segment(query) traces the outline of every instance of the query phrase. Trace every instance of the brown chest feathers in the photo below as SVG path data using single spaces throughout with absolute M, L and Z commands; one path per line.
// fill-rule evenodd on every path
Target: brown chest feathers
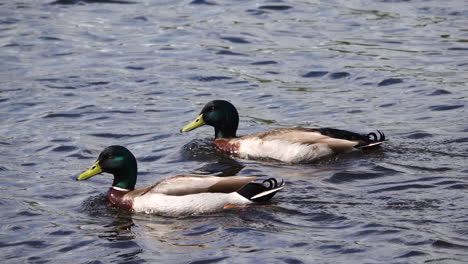
M 114 206 L 127 210 L 132 211 L 132 206 L 133 204 L 131 199 L 126 199 L 125 194 L 126 194 L 130 191 L 117 190 L 113 188 L 110 188 L 107 194 L 107 199 L 109 203 L 110 203 Z
M 214 140 L 214 145 L 216 149 L 225 153 L 232 155 L 237 155 L 239 150 L 239 142 L 234 141 L 231 139 L 230 139 L 219 138 Z

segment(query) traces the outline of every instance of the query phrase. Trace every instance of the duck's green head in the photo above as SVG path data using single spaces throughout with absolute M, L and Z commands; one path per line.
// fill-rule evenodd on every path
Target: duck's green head
M 215 100 L 207 103 L 202 110 L 197 118 L 192 122 L 181 129 L 180 132 L 187 132 L 206 124 L 215 127 L 215 138 L 232 138 L 236 137 L 236 132 L 238 127 L 239 119 L 238 113 L 236 109 L 230 102 L 223 100 Z
M 76 180 L 85 180 L 103 172 L 106 172 L 114 175 L 114 180 L 112 186 L 120 187 L 124 189 L 133 190 L 135 186 L 137 178 L 137 161 L 133 154 L 126 148 L 122 146 L 114 145 L 106 148 L 101 152 L 96 162 L 86 171 L 81 174 Z

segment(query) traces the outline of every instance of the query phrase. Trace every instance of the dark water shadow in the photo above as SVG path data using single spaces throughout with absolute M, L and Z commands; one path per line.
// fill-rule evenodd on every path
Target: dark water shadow
M 233 176 L 242 170 L 245 166 L 229 156 L 215 150 L 213 147 L 212 139 L 195 139 L 184 145 L 182 151 L 182 156 L 184 160 L 193 161 L 205 162 L 205 164 L 197 169 L 197 171 L 218 176 Z
M 133 214 L 130 212 L 114 207 L 109 204 L 106 197 L 106 192 L 89 198 L 82 203 L 81 208 L 81 212 L 89 216 L 91 220 L 86 220 L 86 225 L 93 227 L 86 230 L 87 235 L 100 238 L 103 241 L 87 240 L 66 246 L 58 251 L 67 252 L 80 248 L 91 243 L 97 243 L 99 247 L 106 248 L 113 250 L 119 250 L 119 254 L 116 257 L 119 263 L 128 262 L 135 263 L 144 262 L 139 256 L 143 251 L 141 246 L 137 243 L 135 233 L 132 229 L 136 226 L 132 218 Z

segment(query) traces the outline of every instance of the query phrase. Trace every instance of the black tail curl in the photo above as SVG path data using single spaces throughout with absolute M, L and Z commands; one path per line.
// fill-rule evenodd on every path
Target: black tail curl
M 272 178 L 268 178 L 261 183 L 259 182 L 251 182 L 244 186 L 241 190 L 237 191 L 238 193 L 246 198 L 255 202 L 265 202 L 269 200 L 282 188 L 284 184 L 283 178 L 280 183 L 276 179 Z M 260 196 L 256 196 L 260 194 Z
M 281 186 L 284 184 L 284 180 L 282 179 L 281 178 L 281 182 L 279 185 L 278 182 L 275 178 L 270 178 L 268 179 L 267 179 L 262 182 L 263 184 L 268 190 L 280 187 Z M 268 183 L 268 186 L 265 184 Z
M 386 140 L 385 135 L 384 133 L 378 130 L 377 129 L 378 136 L 376 133 L 372 132 L 368 134 L 367 133 L 367 138 L 372 142 L 381 142 Z

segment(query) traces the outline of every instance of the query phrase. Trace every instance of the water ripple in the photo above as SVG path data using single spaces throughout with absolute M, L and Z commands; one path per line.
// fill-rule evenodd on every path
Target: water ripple
M 277 11 L 282 11 L 287 10 L 293 8 L 292 6 L 284 5 L 263 5 L 258 7 L 260 9 L 270 10 Z
M 387 86 L 396 84 L 404 82 L 403 81 L 403 80 L 399 78 L 389 78 L 384 80 L 379 83 L 378 82 L 378 86 Z
M 311 71 L 303 75 L 302 76 L 302 77 L 309 78 L 313 78 L 322 77 L 327 74 L 328 74 L 328 71 Z
M 394 186 L 386 188 L 379 189 L 368 192 L 371 193 L 379 193 L 397 191 L 401 191 L 411 189 L 426 189 L 433 188 L 436 186 L 424 184 L 406 184 L 404 185 Z
M 328 180 L 329 182 L 338 184 L 342 183 L 351 182 L 349 181 L 364 180 L 373 179 L 386 176 L 385 173 L 378 173 L 364 172 L 354 171 L 351 171 L 347 172 L 339 172 L 332 175 Z
M 93 134 L 88 134 L 95 137 L 106 138 L 113 138 L 117 139 L 127 137 L 133 137 L 131 138 L 138 137 L 148 135 L 149 135 L 149 133 L 133 134 L 124 134 L 106 133 L 91 133 Z
M 444 111 L 456 109 L 464 107 L 464 105 L 436 105 L 428 107 L 433 111 Z
M 76 118 L 81 117 L 81 114 L 77 113 L 54 113 L 52 114 L 48 114 L 42 117 L 45 118 Z

